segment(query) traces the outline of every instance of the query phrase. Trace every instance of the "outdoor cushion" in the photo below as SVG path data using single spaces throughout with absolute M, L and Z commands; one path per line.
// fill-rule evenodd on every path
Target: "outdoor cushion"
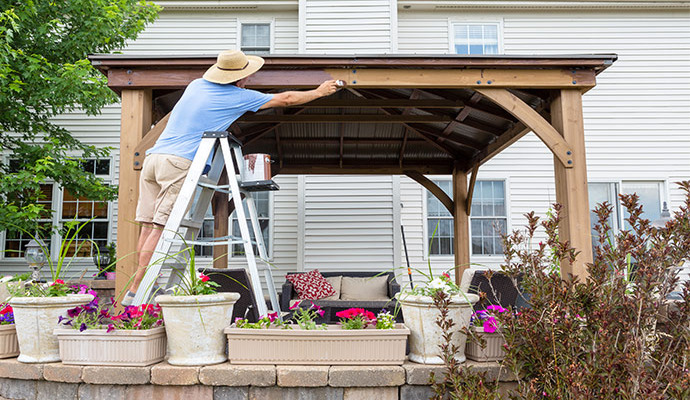
M 336 293 L 334 295 L 326 297 L 320 300 L 339 300 L 340 298 L 341 290 L 342 276 L 334 276 L 332 277 L 325 277 L 325 278 L 331 285 L 334 289 Z
M 342 279 L 340 300 L 371 300 L 382 301 L 389 300 L 387 287 L 389 277 L 386 275 L 383 276 L 375 277 L 352 277 L 344 276 Z
M 331 284 L 320 274 L 318 270 L 314 270 L 301 274 L 292 274 L 286 275 L 286 279 L 290 281 L 294 286 L 300 299 L 316 300 L 335 295 L 336 292 Z

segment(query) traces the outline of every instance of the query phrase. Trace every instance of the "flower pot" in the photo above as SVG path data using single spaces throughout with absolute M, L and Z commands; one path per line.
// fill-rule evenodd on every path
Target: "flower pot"
M 443 364 L 439 346 L 442 341 L 442 330 L 436 323 L 440 311 L 434 306 L 433 299 L 428 296 L 422 296 L 403 293 L 397 297 L 401 305 L 405 324 L 410 329 L 410 348 L 409 359 L 414 362 L 426 364 Z M 462 294 L 453 296 L 449 305 L 448 317 L 454 321 L 456 331 L 452 336 L 452 342 L 459 348 L 456 358 L 458 362 L 465 362 L 464 352 L 466 341 L 466 335 L 460 332 L 461 328 L 469 326 L 470 317 L 473 312 L 472 305 L 480 299 L 476 294 Z
M 106 272 L 105 275 L 107 280 L 115 280 L 116 278 L 116 273 L 114 272 Z
M 17 338 L 16 326 L 13 324 L 9 324 L 5 325 L 0 325 L 0 358 L 7 358 L 14 357 L 19 355 L 19 346 Z
M 397 324 L 395 329 L 381 329 L 344 330 L 338 325 L 328 325 L 327 330 L 303 330 L 296 325 L 291 329 L 272 328 L 268 329 L 246 329 L 231 327 L 225 329 L 228 341 L 228 359 L 231 364 L 250 364 L 287 365 L 291 364 L 308 365 L 402 365 L 405 358 L 406 341 L 410 332 L 403 324 Z
M 474 326 L 470 328 L 476 336 L 483 338 L 486 342 L 486 346 L 483 350 L 477 341 L 473 340 L 468 341 L 465 352 L 467 359 L 478 361 L 499 361 L 504 359 L 505 355 L 504 343 L 506 343 L 502 334 L 498 331 L 490 333 L 484 332 L 484 328 Z
M 60 297 L 13 297 L 9 302 L 13 309 L 20 351 L 18 361 L 28 363 L 56 362 L 60 360 L 58 342 L 53 332 L 58 327 L 58 317 L 67 317 L 67 310 L 90 302 L 94 297 L 89 294 L 74 294 Z
M 109 333 L 104 329 L 88 329 L 82 332 L 76 329 L 67 329 L 63 328 L 55 329 L 54 333 L 59 341 L 59 353 L 63 364 L 82 365 L 127 366 L 146 366 L 162 361 L 166 353 L 166 338 L 164 326 L 143 330 L 115 330 Z
M 183 296 L 161 295 L 154 299 L 162 308 L 168 345 L 168 364 L 184 366 L 217 364 L 223 362 L 227 359 L 225 349 L 225 337 L 222 331 L 231 324 L 233 305 L 239 299 L 240 295 L 236 293 L 219 293 L 211 295 Z

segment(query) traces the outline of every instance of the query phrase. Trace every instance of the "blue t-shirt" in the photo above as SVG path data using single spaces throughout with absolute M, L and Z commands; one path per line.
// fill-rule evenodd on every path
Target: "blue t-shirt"
M 193 160 L 200 144 L 202 134 L 206 131 L 225 131 L 230 125 L 247 111 L 256 112 L 263 105 L 272 99 L 273 95 L 245 89 L 229 84 L 217 84 L 201 79 L 196 79 L 189 84 L 182 96 L 174 107 L 166 127 L 152 148 L 148 150 L 145 154 L 170 154 Z

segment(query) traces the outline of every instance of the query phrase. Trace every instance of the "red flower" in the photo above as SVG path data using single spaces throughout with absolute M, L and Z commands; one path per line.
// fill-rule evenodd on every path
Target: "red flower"
M 203 274 L 200 274 L 200 279 L 202 282 L 206 282 L 209 281 L 210 278 L 207 276 Z
M 450 279 L 450 275 L 446 272 L 445 272 L 441 275 L 447 279 Z
M 4 315 L 8 313 L 12 313 L 13 311 L 12 306 L 8 304 L 1 310 L 0 311 L 0 315 Z
M 64 280 L 60 279 L 56 279 L 51 286 L 58 284 L 65 284 Z

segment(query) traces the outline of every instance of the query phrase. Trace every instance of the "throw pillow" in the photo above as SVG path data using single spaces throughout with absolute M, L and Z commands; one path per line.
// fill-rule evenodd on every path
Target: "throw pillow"
M 302 299 L 316 300 L 333 295 L 336 293 L 332 285 L 320 274 L 318 270 L 313 270 L 306 273 L 300 274 L 292 274 L 286 275 L 286 279 L 290 281 L 294 286 L 299 298 Z
M 322 300 L 340 300 L 342 276 L 338 274 L 338 276 L 329 277 L 325 277 L 326 280 L 331 284 L 335 291 L 334 295 L 323 298 Z
M 341 300 L 358 300 L 381 301 L 385 301 L 389 300 L 387 293 L 388 279 L 388 275 L 375 277 L 350 277 L 344 276 L 342 280 L 341 289 Z

